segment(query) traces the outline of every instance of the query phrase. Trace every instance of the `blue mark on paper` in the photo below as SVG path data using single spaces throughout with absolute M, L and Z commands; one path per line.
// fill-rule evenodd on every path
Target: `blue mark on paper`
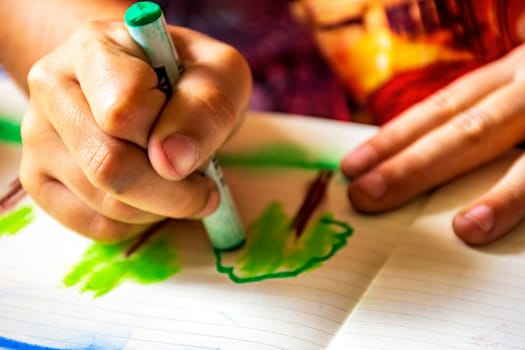
M 88 345 L 83 345 L 76 347 L 59 347 L 61 348 L 44 346 L 28 343 L 7 338 L 0 336 L 0 349 L 5 349 L 28 350 L 99 350 L 108 349 L 108 346 L 99 346 L 94 344 Z

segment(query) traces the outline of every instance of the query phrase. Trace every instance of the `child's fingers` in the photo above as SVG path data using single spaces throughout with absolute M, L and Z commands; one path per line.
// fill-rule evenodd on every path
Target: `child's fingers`
M 188 70 L 177 86 L 173 96 L 166 106 L 153 130 L 148 148 L 149 155 L 152 165 L 159 174 L 166 179 L 177 180 L 186 177 L 208 158 L 224 141 L 235 127 L 240 110 L 233 101 L 216 82 L 210 82 L 206 75 L 198 77 L 194 76 L 195 71 Z
M 173 95 L 165 107 L 152 131 L 148 148 L 150 161 L 158 174 L 167 179 L 173 180 L 184 178 L 210 157 L 213 152 L 223 143 L 241 121 L 248 102 L 251 89 L 251 76 L 246 62 L 238 52 L 229 46 L 215 42 L 202 35 L 188 31 L 174 30 L 174 41 L 179 42 L 177 33 L 181 32 L 187 36 L 195 36 L 195 41 L 181 51 L 181 57 L 188 57 L 184 61 L 184 72 L 175 87 Z
M 83 27 L 69 40 L 67 45 L 62 50 L 72 63 L 71 79 L 77 80 L 86 98 L 94 118 L 102 130 L 111 136 L 132 142 L 146 149 L 149 134 L 166 100 L 166 96 L 157 88 L 158 81 L 155 73 L 148 63 L 140 47 L 133 42 L 121 22 L 100 21 L 88 24 Z
M 162 220 L 164 217 L 143 211 L 128 205 L 115 198 L 110 194 L 102 191 L 94 186 L 89 182 L 73 159 L 56 133 L 46 121 L 35 117 L 30 108 L 24 117 L 23 131 L 24 137 L 23 162 L 20 170 L 28 184 L 33 174 L 45 174 L 45 179 L 53 179 L 62 184 L 88 206 L 107 218 L 124 223 L 135 224 L 146 224 Z M 33 195 L 34 190 L 28 194 Z
M 149 225 L 130 224 L 111 219 L 94 210 L 85 204 L 63 184 L 42 174 L 31 174 L 31 178 L 25 177 L 21 177 L 21 181 L 24 187 L 32 197 L 45 211 L 56 219 L 65 226 L 79 233 L 97 241 L 108 243 L 113 243 L 126 240 L 146 230 Z
M 47 74 L 38 73 L 38 68 L 29 83 L 36 93 L 40 87 L 49 93 L 44 96 L 33 95 L 33 102 L 43 107 L 43 111 L 39 111 L 41 117 L 47 118 L 64 143 L 67 149 L 91 184 L 103 191 L 109 193 L 115 198 L 133 207 L 162 216 L 176 218 L 210 214 L 218 204 L 218 196 L 215 184 L 211 180 L 195 174 L 182 181 L 174 182 L 163 179 L 153 170 L 144 151 L 139 147 L 128 142 L 111 137 L 101 130 L 93 118 L 89 107 L 82 92 L 77 84 L 63 76 L 50 79 Z
M 525 216 L 525 154 L 522 154 L 515 162 L 511 168 L 503 178 L 487 193 L 456 215 L 453 221 L 453 227 L 456 234 L 462 239 L 468 243 L 473 244 L 483 244 L 488 243 L 500 237 L 520 222 Z
M 349 188 L 349 195 L 356 208 L 366 211 L 380 211 L 394 208 L 430 189 L 495 158 L 521 141 L 525 135 L 525 100 L 523 96 L 525 81 L 516 81 L 501 88 L 470 109 L 458 115 L 445 124 L 431 132 L 354 181 Z
M 386 159 L 405 148 L 418 139 L 444 123 L 459 113 L 469 108 L 495 90 L 509 83 L 513 78 L 513 73 L 504 62 L 495 62 L 466 75 L 430 97 L 411 108 L 383 127 L 376 135 L 353 151 L 344 158 L 341 165 L 342 170 L 347 177 L 354 178 L 361 175 Z

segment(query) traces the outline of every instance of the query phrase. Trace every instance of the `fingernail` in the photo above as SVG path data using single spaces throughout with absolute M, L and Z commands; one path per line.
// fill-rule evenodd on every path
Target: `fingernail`
M 373 172 L 366 175 L 361 178 L 355 182 L 355 186 L 360 189 L 363 193 L 376 200 L 380 198 L 386 193 L 387 189 L 387 185 L 385 180 L 383 176 L 377 172 Z
M 206 217 L 214 213 L 218 208 L 220 201 L 220 195 L 217 189 L 212 189 L 208 197 L 208 201 L 205 206 L 195 217 L 197 218 L 201 218 Z
M 378 156 L 375 150 L 369 145 L 365 145 L 356 149 L 344 158 L 342 164 L 342 168 L 346 176 L 351 177 L 355 177 L 361 174 L 365 171 L 369 169 L 377 163 Z
M 175 133 L 165 138 L 162 143 L 162 147 L 171 164 L 173 170 L 178 177 L 185 177 L 192 171 L 198 158 L 198 149 L 192 139 L 182 134 Z
M 495 222 L 495 216 L 493 210 L 489 206 L 485 205 L 478 205 L 462 216 L 468 220 L 475 224 L 483 233 L 489 233 L 493 229 Z

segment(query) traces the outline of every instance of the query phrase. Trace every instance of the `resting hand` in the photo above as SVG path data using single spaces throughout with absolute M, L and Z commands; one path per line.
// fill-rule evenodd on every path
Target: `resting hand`
M 152 223 L 168 218 L 202 217 L 212 213 L 218 205 L 219 197 L 215 183 L 193 171 L 201 164 L 222 144 L 240 122 L 248 101 L 251 87 L 251 77 L 247 64 L 237 51 L 208 37 L 186 29 L 173 27 L 169 28 L 185 69 L 169 101 L 157 87 L 157 77 L 146 61 L 143 51 L 133 42 L 121 22 L 100 21 L 86 24 L 66 42 L 34 65 L 29 74 L 30 104 L 22 124 L 23 154 L 20 177 L 24 187 L 40 206 L 66 226 L 94 239 L 107 242 L 123 240 L 141 232 Z
M 501 59 L 485 66 L 463 77 L 424 101 L 414 106 L 383 127 L 378 134 L 345 157 L 342 163 L 342 171 L 352 180 L 348 190 L 350 199 L 356 209 L 366 212 L 380 212 L 398 207 L 422 193 L 431 189 L 494 159 L 525 139 L 525 43 Z M 453 221 L 453 229 L 460 238 L 471 244 L 483 244 L 494 240 L 507 232 L 525 216 L 525 155 L 524 153 L 494 187 L 456 215 Z

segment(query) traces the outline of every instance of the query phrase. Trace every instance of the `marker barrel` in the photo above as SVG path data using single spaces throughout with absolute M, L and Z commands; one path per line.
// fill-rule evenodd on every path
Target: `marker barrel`
M 142 47 L 157 75 L 159 80 L 159 88 L 170 98 L 172 94 L 172 90 L 182 71 L 179 57 L 167 29 L 165 19 L 159 6 L 151 2 L 145 1 L 133 4 L 126 12 L 125 17 L 126 26 L 130 35 L 136 43 Z M 206 175 L 217 183 L 221 199 L 219 207 L 213 214 L 202 220 L 214 249 L 223 251 L 232 250 L 241 246 L 245 240 L 245 232 L 232 197 L 224 178 L 216 157 L 212 156 L 204 171 Z
M 125 18 L 126 26 L 131 37 L 144 51 L 157 75 L 159 82 L 158 86 L 169 98 L 172 94 L 172 89 L 174 85 L 178 80 L 182 71 L 182 67 L 179 57 L 166 26 L 165 18 L 160 8 L 157 4 L 148 2 L 138 2 L 131 6 L 125 14 Z

